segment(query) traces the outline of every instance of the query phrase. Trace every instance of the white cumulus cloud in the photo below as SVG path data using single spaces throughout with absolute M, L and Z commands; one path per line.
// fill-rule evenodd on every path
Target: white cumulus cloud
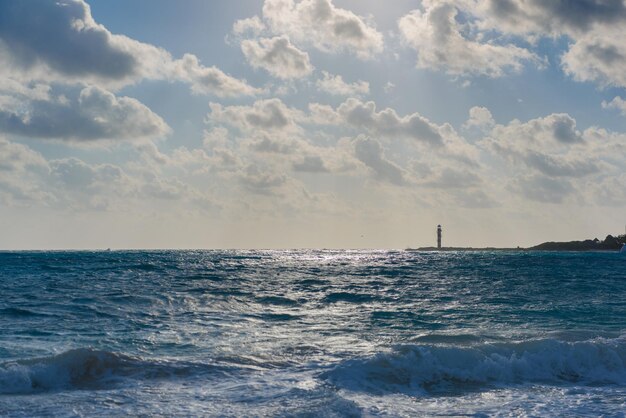
M 258 34 L 266 28 L 273 34 L 280 35 L 287 35 L 292 40 L 298 43 L 310 45 L 322 51 L 330 53 L 347 52 L 353 53 L 361 59 L 368 59 L 383 51 L 383 35 L 371 24 L 361 17 L 349 10 L 337 7 L 329 0 L 265 0 L 262 13 L 263 21 L 257 17 L 247 18 L 234 23 L 233 32 L 239 36 L 248 32 Z
M 616 96 L 609 102 L 603 101 L 601 106 L 605 109 L 615 109 L 619 110 L 622 115 L 626 116 L 626 100 L 625 100 L 618 96 Z
M 369 83 L 361 80 L 351 83 L 346 82 L 341 75 L 333 75 L 325 71 L 322 72 L 323 78 L 317 80 L 316 84 L 318 89 L 332 95 L 347 96 L 355 96 L 357 97 L 369 94 Z
M 272 38 L 262 38 L 258 40 L 243 40 L 241 43 L 241 48 L 248 62 L 255 68 L 263 68 L 276 77 L 284 79 L 300 78 L 309 75 L 313 69 L 309 59 L 309 55 L 295 47 L 286 36 L 281 36 Z
M 424 10 L 414 10 L 400 19 L 398 23 L 401 34 L 408 45 L 417 50 L 417 68 L 443 70 L 452 75 L 460 75 L 475 74 L 496 77 L 501 76 L 509 72 L 516 72 L 521 70 L 526 62 L 536 63 L 540 61 L 536 55 L 527 49 L 511 44 L 500 44 L 490 41 L 481 40 L 463 32 L 457 20 L 458 9 L 452 1 L 431 1 L 423 1 Z

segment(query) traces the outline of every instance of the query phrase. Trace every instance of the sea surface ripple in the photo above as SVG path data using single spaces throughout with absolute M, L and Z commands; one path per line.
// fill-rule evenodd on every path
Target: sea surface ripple
M 623 416 L 626 409 L 626 256 L 617 253 L 368 251 L 364 250 L 102 251 L 0 252 L 0 416 L 221 416 Z

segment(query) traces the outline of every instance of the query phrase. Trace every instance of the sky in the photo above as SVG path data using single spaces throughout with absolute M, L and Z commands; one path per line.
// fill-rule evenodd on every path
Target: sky
M 0 249 L 205 248 L 402 248 L 435 245 L 437 224 L 442 224 L 444 246 L 526 247 L 550 240 L 576 240 L 623 233 L 626 222 L 626 23 L 626 3 L 622 0 L 399 0 L 187 0 L 73 0 L 29 1 L 0 0 Z

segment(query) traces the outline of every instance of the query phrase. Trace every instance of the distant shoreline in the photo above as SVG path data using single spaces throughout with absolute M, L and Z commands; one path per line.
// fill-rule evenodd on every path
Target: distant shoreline
M 431 247 L 407 248 L 406 251 L 500 251 L 556 251 L 579 252 L 613 252 L 620 251 L 623 245 L 626 244 L 626 235 L 615 236 L 609 235 L 602 241 L 596 239 L 589 239 L 582 241 L 556 242 L 552 241 L 543 243 L 532 247 L 522 248 L 523 247 L 508 248 L 486 247 L 477 248 L 471 247 L 441 247 L 443 248 Z
M 619 252 L 620 249 L 578 249 L 580 250 L 560 248 L 562 249 L 537 249 L 533 247 L 525 248 L 510 248 L 488 247 L 481 247 L 477 248 L 471 247 L 443 247 L 439 249 L 435 247 L 421 247 L 417 248 L 406 248 L 405 251 L 414 252 L 489 252 Z

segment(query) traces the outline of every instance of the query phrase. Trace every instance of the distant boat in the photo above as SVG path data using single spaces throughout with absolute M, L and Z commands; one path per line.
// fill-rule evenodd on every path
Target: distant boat
M 621 250 L 620 248 L 620 253 L 625 254 L 626 254 L 626 244 L 623 244 Z

